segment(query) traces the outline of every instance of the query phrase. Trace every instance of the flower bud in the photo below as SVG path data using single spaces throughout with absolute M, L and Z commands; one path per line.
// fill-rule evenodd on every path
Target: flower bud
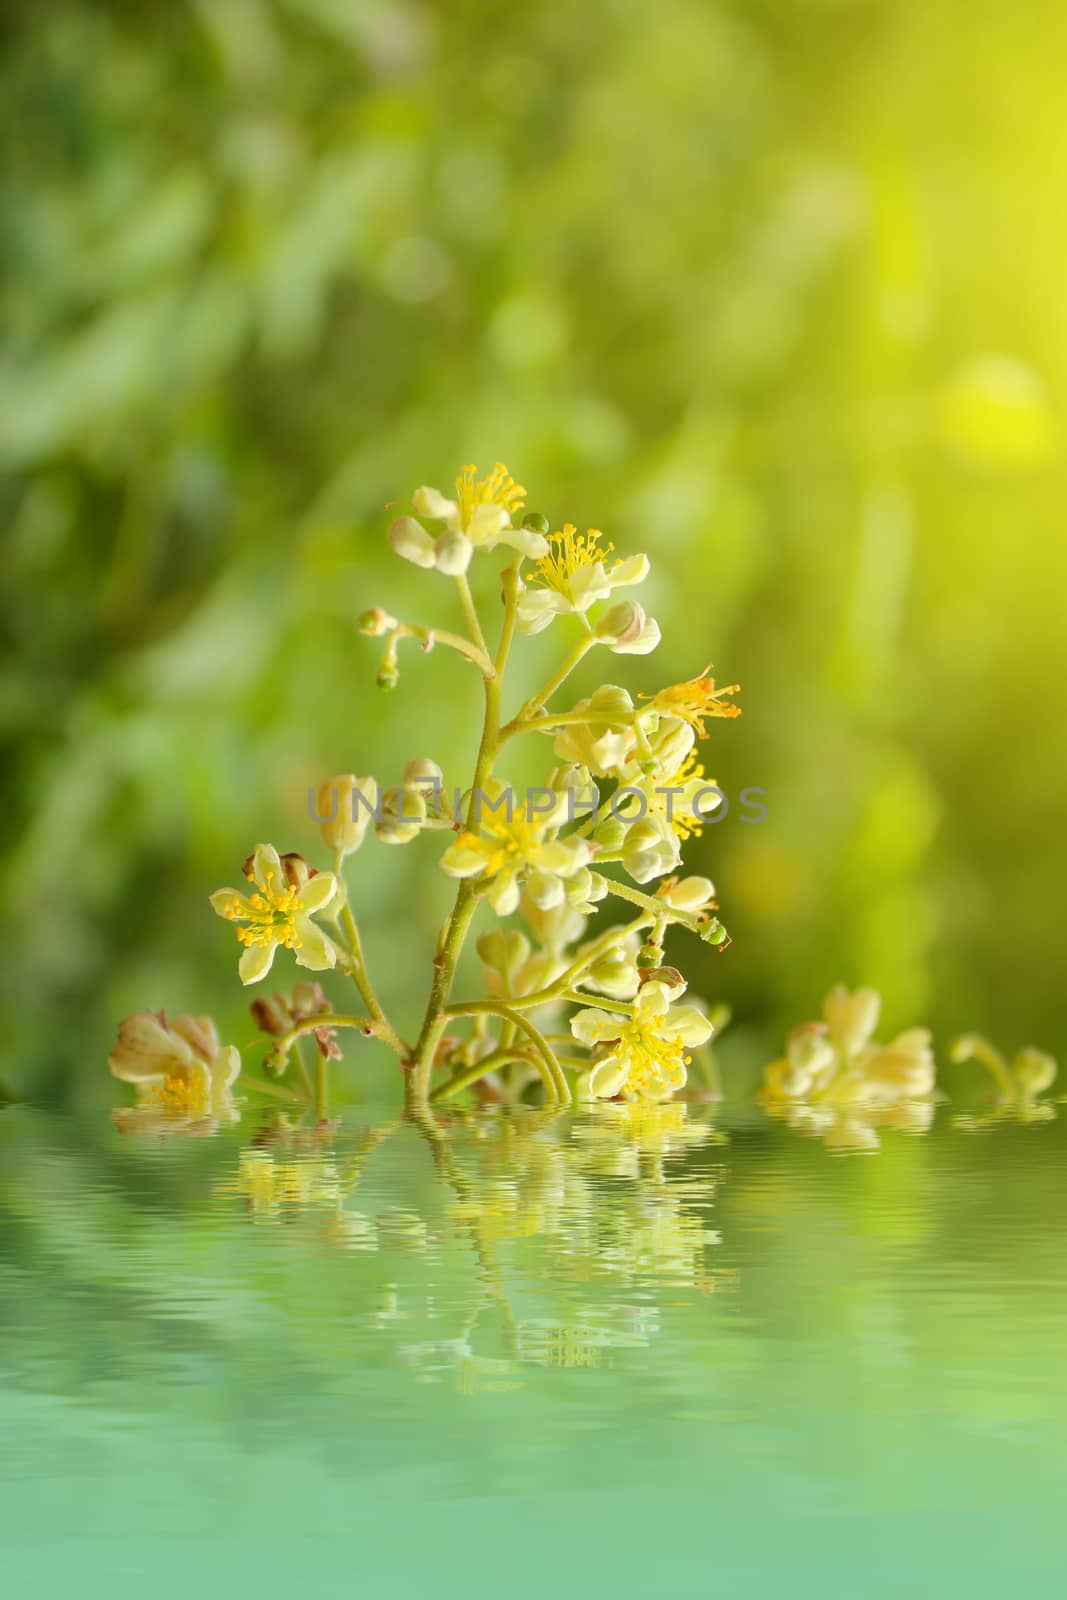
M 640 985 L 640 976 L 632 952 L 619 948 L 608 952 L 590 966 L 583 981 L 605 996 L 621 1000 L 630 1000 L 635 996 Z
M 706 909 L 713 902 L 716 890 L 711 880 L 701 876 L 690 876 L 661 886 L 658 896 L 666 905 L 675 910 L 690 914 Z
M 652 981 L 666 988 L 672 1001 L 679 998 L 687 989 L 687 981 L 680 971 L 672 966 L 660 966 L 641 970 L 640 975 L 641 986 Z
M 642 606 L 632 601 L 620 601 L 611 607 L 600 619 L 595 628 L 596 637 L 614 652 L 644 655 L 655 649 L 660 640 L 660 630 L 658 624 L 647 616 Z
M 378 785 L 373 777 L 358 778 L 351 773 L 333 777 L 318 792 L 317 815 L 328 819 L 320 822 L 320 835 L 328 848 L 345 856 L 357 850 L 363 842 L 369 820 L 376 810 L 378 798 Z
M 627 835 L 627 825 L 623 819 L 609 813 L 597 826 L 592 837 L 601 850 L 613 853 L 621 847 Z
M 395 553 L 413 564 L 423 568 L 432 568 L 436 563 L 434 538 L 412 517 L 402 516 L 394 521 L 388 531 L 389 541 Z
M 531 957 L 531 945 L 519 930 L 508 930 L 498 927 L 481 935 L 476 942 L 477 951 L 484 964 L 494 972 L 506 979 Z
M 397 619 L 381 607 L 375 606 L 361 614 L 358 624 L 361 633 L 369 637 L 380 637 L 396 629 L 399 625 Z
M 386 790 L 381 799 L 380 819 L 376 821 L 376 833 L 382 842 L 388 844 L 404 844 L 416 837 L 426 819 L 428 810 L 425 797 L 418 788 L 405 785 Z
M 443 815 L 445 806 L 443 791 L 444 777 L 442 770 L 438 764 L 429 758 L 415 758 L 407 762 L 404 768 L 403 779 L 404 785 L 421 793 L 426 802 L 428 813 L 436 817 Z
M 623 866 L 636 883 L 646 883 L 672 870 L 680 861 L 680 851 L 677 839 L 670 827 L 657 825 L 651 818 L 633 823 L 627 830 L 623 847 Z

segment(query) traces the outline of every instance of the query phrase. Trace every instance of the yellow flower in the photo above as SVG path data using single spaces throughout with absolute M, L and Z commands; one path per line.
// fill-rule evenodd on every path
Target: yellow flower
M 281 857 L 272 845 L 259 844 L 244 866 L 244 875 L 256 892 L 247 895 L 230 888 L 219 889 L 209 897 L 216 914 L 238 924 L 237 937 L 245 947 L 239 962 L 239 974 L 245 985 L 262 979 L 270 969 L 278 946 L 291 950 L 299 964 L 311 970 L 323 970 L 335 966 L 336 947 L 310 919 L 334 900 L 338 887 L 334 873 L 314 873 L 298 854 Z
M 510 793 L 495 785 L 481 800 L 475 829 L 462 832 L 441 858 L 443 871 L 454 877 L 476 877 L 488 886 L 488 900 L 498 915 L 508 915 L 518 907 L 521 885 L 533 903 L 545 910 L 562 904 L 566 897 L 565 882 L 589 864 L 591 846 L 582 839 L 550 840 L 545 835 L 564 818 L 553 815 L 527 817 Z M 559 799 L 565 816 L 566 796 Z
M 881 1007 L 881 997 L 873 989 L 861 988 L 851 993 L 839 984 L 826 996 L 823 1021 L 804 1024 L 791 1032 L 785 1056 L 767 1066 L 764 1077 L 764 1100 L 770 1104 L 806 1099 L 826 1106 L 885 1106 L 931 1094 L 935 1081 L 935 1067 L 928 1029 L 909 1028 L 886 1046 L 872 1042 Z
M 220 1123 L 239 1120 L 231 1091 L 241 1069 L 240 1055 L 235 1046 L 221 1047 L 214 1024 L 208 1017 L 183 1015 L 168 1021 L 164 1012 L 145 1011 L 123 1018 L 115 1047 L 107 1060 L 112 1075 L 135 1086 L 137 1108 L 116 1111 L 115 1122 L 126 1133 L 210 1133 Z
M 436 489 L 424 485 L 416 490 L 411 501 L 417 516 L 444 526 L 436 535 L 429 533 L 413 516 L 399 517 L 388 530 L 393 550 L 414 564 L 456 576 L 466 572 L 475 549 L 491 550 L 498 544 L 507 544 L 527 557 L 543 557 L 548 547 L 544 536 L 531 528 L 513 526 L 512 519 L 523 506 L 526 490 L 512 479 L 505 466 L 498 462 L 486 478 L 478 480 L 476 466 L 464 466 L 455 484 L 455 499 L 449 499 Z
M 635 708 L 631 695 L 623 688 L 611 684 L 599 687 L 591 697 L 578 701 L 570 715 L 588 716 L 588 720 L 566 723 L 555 733 L 554 752 L 560 759 L 585 766 L 593 776 L 617 776 L 632 759 L 636 747 Z
M 571 1019 L 571 1033 L 592 1052 L 591 1069 L 579 1080 L 578 1091 L 582 1099 L 611 1099 L 621 1094 L 627 1099 L 664 1100 L 685 1086 L 689 1058 L 685 1048 L 706 1043 L 713 1031 L 711 1023 L 695 1006 L 671 1006 L 680 989 L 654 980 L 643 985 L 629 1014 L 618 1014 L 592 1008 L 578 1012 Z
M 565 524 L 563 530 L 549 534 L 549 547 L 538 563 L 519 599 L 517 617 L 520 631 L 530 635 L 543 631 L 556 616 L 567 613 L 585 614 L 596 601 L 607 599 L 615 588 L 639 584 L 650 571 L 647 556 L 640 554 L 624 559 L 616 559 L 609 568 L 606 562 L 614 547 L 609 543 L 601 549 L 602 533 L 596 529 L 580 535 L 573 524 Z
M 741 708 L 734 704 L 724 702 L 723 697 L 739 693 L 740 684 L 718 688 L 710 675 L 710 665 L 694 679 L 662 689 L 650 698 L 650 709 L 663 715 L 681 719 L 690 725 L 700 739 L 707 737 L 704 717 L 732 718 L 741 714 Z

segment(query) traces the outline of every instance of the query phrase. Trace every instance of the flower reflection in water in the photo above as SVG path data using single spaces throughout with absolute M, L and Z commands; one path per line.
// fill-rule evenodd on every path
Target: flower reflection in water
M 365 1133 L 354 1154 L 345 1157 L 343 1128 L 329 1149 L 313 1136 L 289 1133 L 238 1154 L 234 1169 L 215 1190 L 221 1202 L 240 1202 L 253 1225 L 302 1224 L 317 1244 L 376 1257 L 374 1307 L 364 1322 L 386 1341 L 397 1361 L 414 1369 L 420 1382 L 452 1381 L 463 1392 L 514 1387 L 526 1367 L 594 1368 L 610 1364 L 619 1350 L 644 1348 L 658 1334 L 667 1307 L 687 1293 L 707 1295 L 730 1282 L 730 1274 L 713 1264 L 719 1237 L 709 1223 L 719 1172 L 707 1159 L 721 1138 L 702 1116 L 691 1120 L 684 1104 L 594 1106 L 577 1119 L 493 1108 L 454 1117 L 434 1132 L 434 1155 L 440 1180 L 420 1195 L 420 1212 L 376 1205 L 378 1174 L 363 1172 L 372 1151 L 404 1124 Z M 405 1268 L 398 1256 L 415 1253 L 447 1267 L 447 1291 L 428 1293 L 416 1267 Z

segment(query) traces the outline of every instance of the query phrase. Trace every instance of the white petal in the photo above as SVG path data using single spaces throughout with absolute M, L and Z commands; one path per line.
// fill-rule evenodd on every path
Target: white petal
M 273 941 L 265 945 L 247 946 L 241 955 L 239 963 L 239 975 L 243 984 L 247 985 L 260 980 L 268 973 L 272 965 L 277 946 Z
M 500 873 L 494 878 L 488 897 L 493 910 L 500 916 L 509 916 L 517 909 L 519 901 L 519 887 L 517 875 L 512 872 Z
M 226 1046 L 219 1052 L 211 1071 L 211 1076 L 213 1096 L 229 1089 L 239 1076 L 241 1069 L 241 1056 L 236 1046 Z
M 447 874 L 461 878 L 475 875 L 484 871 L 488 859 L 485 845 L 474 836 L 465 835 L 447 848 L 440 860 L 441 867 Z
M 257 883 L 266 884 L 274 883 L 280 887 L 286 884 L 285 874 L 278 851 L 271 844 L 261 844 L 256 846 L 252 856 L 251 869 Z
M 297 963 L 310 970 L 325 970 L 333 968 L 336 962 L 336 949 L 331 940 L 312 922 L 306 917 L 299 915 L 293 919 L 300 945 L 294 952 Z
M 458 509 L 455 502 L 446 498 L 437 489 L 422 485 L 413 493 L 412 502 L 415 510 L 419 515 L 435 520 L 446 520 L 455 514 Z
M 117 1042 L 108 1059 L 109 1068 L 113 1075 L 124 1081 L 133 1083 L 161 1077 L 192 1060 L 192 1052 L 186 1040 L 171 1033 L 153 1012 L 140 1012 L 127 1017 L 121 1022 Z
M 395 553 L 411 563 L 422 568 L 431 568 L 435 565 L 434 541 L 430 534 L 412 517 L 400 517 L 390 527 L 388 535 L 390 544 Z
M 579 1042 L 589 1047 L 604 1040 L 618 1038 L 625 1023 L 626 1018 L 620 1018 L 599 1009 L 590 1008 L 578 1012 L 571 1017 L 570 1022 L 571 1033 Z
M 521 527 L 513 527 L 502 530 L 498 537 L 500 543 L 507 545 L 516 550 L 529 559 L 539 560 L 548 553 L 548 541 L 544 536 L 534 530 Z
M 629 1061 L 624 1055 L 608 1054 L 594 1064 L 590 1070 L 589 1077 L 590 1088 L 595 1098 L 610 1098 L 619 1093 L 625 1085 L 629 1075 Z
M 613 653 L 645 655 L 656 649 L 661 639 L 660 625 L 653 618 L 646 618 L 644 625 L 635 639 L 628 643 L 613 643 L 608 645 Z
M 475 506 L 465 531 L 474 545 L 490 549 L 509 525 L 509 513 L 502 507 L 488 503 Z
M 596 562 L 590 566 L 577 569 L 570 579 L 568 585 L 574 611 L 585 612 L 596 601 L 607 598 L 612 590 L 602 562 Z
M 670 1008 L 670 991 L 665 984 L 656 979 L 645 984 L 641 989 L 639 1003 L 641 1011 L 651 1018 L 666 1016 Z
M 611 588 L 636 585 L 642 582 L 648 575 L 650 568 L 648 557 L 643 553 L 639 553 L 622 560 L 608 572 L 608 578 Z
M 472 558 L 474 547 L 470 539 L 462 532 L 447 531 L 439 537 L 434 546 L 434 562 L 439 571 L 450 576 L 461 576 L 468 570 Z
M 713 1026 L 706 1016 L 693 1005 L 675 1006 L 661 1026 L 662 1033 L 668 1037 L 680 1039 L 685 1046 L 697 1046 L 706 1042 L 713 1034 Z
M 525 885 L 526 892 L 533 904 L 542 910 L 549 910 L 559 905 L 564 901 L 565 893 L 563 882 L 559 877 L 552 874 L 535 870 L 528 875 Z
M 329 872 L 320 872 L 311 877 L 299 892 L 299 899 L 305 913 L 312 914 L 327 906 L 334 897 L 337 890 L 337 880 L 334 874 Z

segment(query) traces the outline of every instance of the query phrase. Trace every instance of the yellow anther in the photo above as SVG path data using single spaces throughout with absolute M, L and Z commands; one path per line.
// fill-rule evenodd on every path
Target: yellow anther
M 538 581 L 558 592 L 565 592 L 570 579 L 580 570 L 605 561 L 615 548 L 610 541 L 601 548 L 599 541 L 604 537 L 600 530 L 592 529 L 581 535 L 573 524 L 565 524 L 563 530 L 549 534 L 550 551 L 538 561 L 531 581 Z M 617 559 L 611 566 L 616 567 L 621 564 Z

